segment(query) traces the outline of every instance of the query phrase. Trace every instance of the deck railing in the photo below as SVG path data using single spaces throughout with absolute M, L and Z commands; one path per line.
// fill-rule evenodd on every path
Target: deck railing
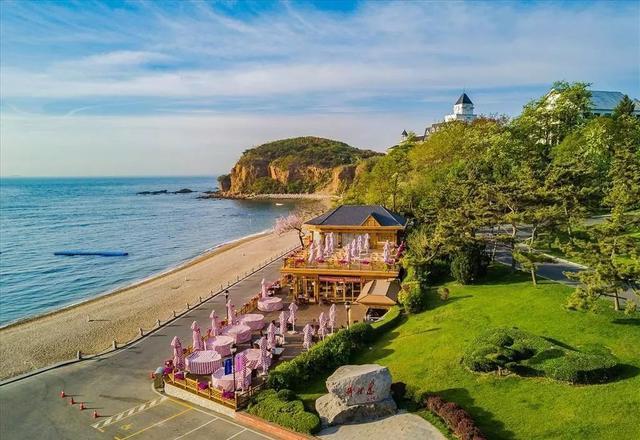
M 264 381 L 252 387 L 245 391 L 236 391 L 233 398 L 225 397 L 221 391 L 210 386 L 205 389 L 200 389 L 198 385 L 198 381 L 186 377 L 183 379 L 176 378 L 174 373 L 166 374 L 164 379 L 167 384 L 173 385 L 189 392 L 217 403 L 232 409 L 235 411 L 245 408 L 249 403 L 252 397 L 264 388 L 265 384 Z
M 309 263 L 306 259 L 299 257 L 288 257 L 283 259 L 283 269 L 309 269 L 320 270 L 324 269 L 331 270 L 346 270 L 361 271 L 384 272 L 399 272 L 399 264 L 396 262 L 386 262 L 379 260 L 368 260 L 364 264 L 361 260 L 355 259 L 348 263 L 341 261 L 336 258 L 332 258 L 328 259 L 323 262 L 315 262 Z

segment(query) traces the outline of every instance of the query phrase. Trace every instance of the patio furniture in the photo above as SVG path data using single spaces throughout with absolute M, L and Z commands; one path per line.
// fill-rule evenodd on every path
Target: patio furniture
M 238 325 L 229 326 L 223 330 L 223 335 L 232 337 L 235 343 L 237 344 L 245 342 L 250 341 L 251 337 L 252 330 L 249 326 L 242 324 L 236 324 Z
M 265 324 L 264 319 L 264 315 L 260 314 L 246 314 L 240 317 L 240 323 L 249 327 L 254 331 L 261 330 Z
M 259 363 L 260 359 L 260 350 L 258 349 L 247 349 L 244 351 L 247 361 L 247 367 L 251 369 L 256 369 Z
M 268 312 L 280 310 L 283 308 L 282 299 L 278 297 L 270 297 L 266 298 L 263 298 L 258 301 L 258 309 L 264 312 Z
M 224 372 L 225 371 L 224 366 L 214 371 L 212 375 L 212 387 L 228 392 L 232 392 L 234 389 L 234 377 L 233 373 L 225 375 Z
M 220 354 L 213 350 L 204 350 L 202 351 L 196 351 L 189 355 L 185 360 L 186 370 L 193 374 L 202 375 L 207 374 L 211 374 L 222 365 L 222 358 Z
M 234 338 L 230 336 L 221 335 L 214 338 L 207 340 L 206 345 L 206 350 L 213 350 L 219 353 L 223 357 L 229 356 L 231 353 L 231 347 L 235 342 Z

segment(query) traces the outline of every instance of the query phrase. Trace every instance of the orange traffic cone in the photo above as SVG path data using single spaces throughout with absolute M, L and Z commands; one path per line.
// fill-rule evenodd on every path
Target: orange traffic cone
M 75 402 L 73 397 L 71 397 L 70 404 L 74 405 L 76 402 Z
M 65 392 L 63 391 L 65 390 L 61 390 L 60 395 L 61 398 L 65 398 L 66 396 Z
M 85 406 L 83 402 L 81 402 L 80 405 L 80 409 L 81 411 L 85 409 Z
M 94 419 L 98 418 L 99 416 L 96 410 L 94 410 L 93 413 L 93 415 L 92 415 Z

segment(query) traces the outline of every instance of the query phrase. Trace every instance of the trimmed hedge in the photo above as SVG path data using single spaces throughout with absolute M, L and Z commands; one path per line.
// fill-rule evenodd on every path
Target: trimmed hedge
M 320 428 L 320 418 L 315 414 L 305 411 L 302 401 L 291 399 L 292 395 L 295 399 L 295 393 L 289 390 L 281 390 L 277 392 L 274 390 L 265 390 L 256 396 L 248 408 L 246 412 L 294 431 L 309 434 L 317 432 Z
M 485 440 L 485 438 L 469 414 L 465 410 L 455 403 L 446 401 L 437 395 L 428 395 L 424 401 L 423 404 L 427 409 L 442 419 L 453 433 L 461 440 Z
M 618 363 L 616 358 L 601 346 L 589 353 L 576 351 L 562 346 L 557 346 L 545 339 L 515 328 L 498 328 L 489 330 L 479 335 L 465 354 L 462 361 L 464 365 L 472 371 L 481 372 L 488 372 L 505 369 L 523 376 L 545 376 L 556 380 L 579 384 L 601 383 L 615 378 Z
M 271 388 L 278 390 L 283 389 L 294 389 L 299 385 L 305 383 L 334 370 L 340 366 L 348 364 L 353 355 L 382 334 L 388 331 L 400 321 L 401 317 L 400 307 L 392 307 L 382 320 L 372 325 L 365 323 L 358 323 L 351 325 L 349 329 L 344 329 L 314 345 L 307 351 L 301 353 L 289 361 L 283 362 L 270 371 L 267 384 Z

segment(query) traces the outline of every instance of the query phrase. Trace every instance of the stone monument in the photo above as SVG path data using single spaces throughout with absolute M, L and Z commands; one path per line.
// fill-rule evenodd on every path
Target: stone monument
M 388 368 L 375 364 L 365 364 L 363 365 L 348 365 L 340 367 L 327 379 L 326 384 L 329 393 L 320 397 L 316 401 L 316 409 L 324 426 L 364 422 L 395 414 L 397 409 L 395 402 L 391 396 L 390 388 L 392 381 Z

